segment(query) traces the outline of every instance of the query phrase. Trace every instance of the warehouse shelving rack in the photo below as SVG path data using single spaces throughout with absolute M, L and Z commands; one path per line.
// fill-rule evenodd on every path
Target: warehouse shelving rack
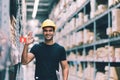
M 11 60 L 12 65 L 10 67 L 12 70 L 11 75 L 12 73 L 13 77 L 11 76 L 10 75 L 11 79 L 15 78 L 13 79 L 18 80 L 24 79 L 23 71 L 24 71 L 21 64 L 21 59 L 20 57 L 22 53 L 23 46 L 24 45 L 20 43 L 20 37 L 22 34 L 23 36 L 25 32 L 24 32 L 26 27 L 25 24 L 26 17 L 25 13 L 26 15 L 25 9 L 26 9 L 25 5 L 25 1 L 23 0 L 11 0 L 10 3 L 10 15 L 9 15 L 11 18 L 11 22 L 14 21 L 13 25 L 12 23 L 10 23 L 11 27 L 10 36 L 13 36 L 9 38 L 11 38 L 11 46 L 12 44 L 11 51 L 11 55 L 13 55 L 9 57 L 13 58 Z M 14 20 L 13 18 L 14 16 Z M 13 27 L 13 31 L 12 29 Z M 17 56 L 14 56 L 15 55 Z
M 89 29 L 94 32 L 95 36 L 94 34 L 94 39 L 92 43 L 87 44 L 83 44 L 79 46 L 74 47 L 67 50 L 68 55 L 71 53 L 69 52 L 74 52 L 77 56 L 79 53 L 77 52 L 81 51 L 82 53 L 82 55 L 86 55 L 89 53 L 87 53 L 90 49 L 94 50 L 94 54 L 95 52 L 95 50 L 100 47 L 103 47 L 107 45 L 108 46 L 112 46 L 110 45 L 115 46 L 120 47 L 120 46 L 117 45 L 120 45 L 120 36 L 116 37 L 110 37 L 107 35 L 106 34 L 106 29 L 111 26 L 112 26 L 111 14 L 112 10 L 116 8 L 120 8 L 120 3 L 115 5 L 114 6 L 109 8 L 104 12 L 102 14 L 98 15 L 93 18 L 92 18 L 87 22 L 81 26 L 80 26 L 77 28 L 69 32 L 68 34 L 64 35 L 57 40 L 60 40 L 66 36 L 72 34 L 76 32 L 79 32 L 80 30 Z M 96 73 L 97 71 L 101 71 L 101 69 L 103 73 L 104 71 L 105 66 L 109 66 L 109 71 L 108 75 L 107 80 L 109 80 L 110 76 L 110 67 L 112 66 L 116 67 L 120 67 L 120 62 L 105 61 L 91 60 L 92 61 L 84 60 L 80 60 L 76 59 L 72 60 L 73 59 L 69 60 L 69 64 L 73 64 L 77 67 L 78 64 L 82 64 L 83 71 L 86 67 L 88 62 L 89 63 L 93 63 L 92 64 L 95 70 L 94 73 L 94 80 L 95 80 Z M 62 30 L 66 23 L 72 19 L 72 18 L 76 18 L 78 14 L 78 13 L 82 11 L 85 14 L 90 14 L 90 0 L 87 0 L 83 5 L 83 6 L 78 9 L 68 18 L 67 19 L 64 23 L 60 25 L 62 26 L 58 29 L 58 31 Z M 76 76 L 76 79 L 80 79 L 81 78 L 76 75 L 72 74 L 72 75 Z M 85 78 L 83 75 L 82 80 L 85 80 Z M 118 77 L 118 80 L 120 79 L 119 75 Z M 82 73 L 85 75 L 87 74 Z M 77 73 L 77 68 L 76 71 Z M 120 72 L 120 69 L 118 69 L 119 70 Z
M 83 6 L 79 8 L 70 16 L 66 19 L 66 21 L 61 24 L 61 28 L 60 26 L 59 29 L 57 31 L 61 30 L 65 24 L 66 23 L 71 20 L 74 16 L 78 14 L 81 9 L 82 11 L 83 7 L 85 7 L 90 1 L 91 0 L 87 0 L 87 1 Z
M 2 35 L 2 36 L 1 40 L 5 38 L 6 40 L 6 44 L 5 42 L 2 46 L 0 41 L 0 48 L 4 48 L 1 50 L 3 54 L 1 56 L 1 51 L 0 54 L 0 67 L 4 66 L 3 67 L 5 68 L 1 68 L 0 71 L 0 80 L 17 80 L 15 79 L 19 80 L 23 79 L 22 75 L 24 74 L 22 73 L 21 72 L 20 57 L 23 46 L 24 45 L 20 44 L 19 38 L 20 36 L 23 32 L 23 27 L 24 29 L 23 25 L 24 26 L 22 22 L 24 17 L 22 16 L 23 12 L 22 13 L 23 7 L 21 7 L 25 4 L 22 4 L 23 0 L 0 0 L 0 7 L 1 5 L 0 10 L 0 35 Z

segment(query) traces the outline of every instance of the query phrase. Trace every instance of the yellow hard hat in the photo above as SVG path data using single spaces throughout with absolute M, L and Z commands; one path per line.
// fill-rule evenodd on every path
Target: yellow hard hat
M 41 26 L 42 28 L 50 26 L 54 28 L 55 29 L 56 29 L 56 25 L 55 24 L 52 20 L 48 19 L 47 19 L 44 21 L 43 22 Z

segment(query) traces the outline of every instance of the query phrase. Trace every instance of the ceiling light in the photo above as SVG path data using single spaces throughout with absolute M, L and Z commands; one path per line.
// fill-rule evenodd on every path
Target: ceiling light
M 32 14 L 32 18 L 35 18 L 37 13 L 39 2 L 39 0 L 35 0 L 34 5 L 33 13 Z

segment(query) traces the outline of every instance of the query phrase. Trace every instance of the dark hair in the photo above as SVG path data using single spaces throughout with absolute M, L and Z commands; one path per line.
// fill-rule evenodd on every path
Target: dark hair
M 53 31 L 55 31 L 55 28 L 52 26 L 47 26 L 45 27 L 49 27 L 53 28 Z M 43 29 L 45 28 L 44 26 Z

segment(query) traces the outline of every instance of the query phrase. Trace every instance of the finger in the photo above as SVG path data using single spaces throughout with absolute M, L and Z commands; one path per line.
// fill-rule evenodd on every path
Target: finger
M 32 36 L 30 37 L 27 38 L 29 39 L 34 39 Z
M 28 36 L 32 36 L 32 31 L 30 31 L 29 33 L 28 31 Z
M 33 37 L 31 40 L 31 44 L 32 43 L 35 41 Z

